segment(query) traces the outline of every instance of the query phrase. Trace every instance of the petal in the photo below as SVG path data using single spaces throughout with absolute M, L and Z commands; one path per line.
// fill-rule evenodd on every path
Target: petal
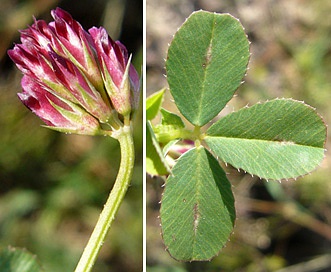
M 23 93 L 19 93 L 18 95 L 20 99 L 24 104 L 27 107 L 34 113 L 44 121 L 47 125 L 52 126 L 63 126 L 63 127 L 67 126 L 71 123 L 61 115 L 59 113 L 50 103 L 52 99 L 66 109 L 66 105 L 64 103 L 60 103 L 56 97 L 47 92 L 43 87 L 43 86 L 38 83 L 28 76 L 24 76 L 21 83 L 23 89 Z
M 73 20 L 70 14 L 58 8 L 52 11 L 52 15 L 55 21 L 52 25 L 54 28 L 56 36 L 63 51 L 65 51 L 65 55 L 76 65 L 80 65 L 80 69 L 84 70 L 87 74 L 91 82 L 98 88 L 102 85 L 102 80 L 100 72 L 92 48 L 93 46 L 91 42 L 92 40 L 90 36 L 77 21 Z
M 43 55 L 37 54 L 32 54 L 23 44 L 15 45 L 14 49 L 8 51 L 8 54 L 12 60 L 16 63 L 16 65 L 22 72 L 26 74 L 33 75 L 38 78 L 46 78 L 50 80 L 54 80 L 56 79 L 53 71 L 46 59 Z
M 118 87 L 120 87 L 125 69 L 125 63 L 123 67 L 123 57 L 121 54 L 121 50 L 117 44 L 111 40 L 111 39 L 103 27 L 98 28 L 94 27 L 89 30 L 89 34 L 90 33 L 94 43 L 99 61 L 101 65 L 103 75 L 105 76 L 105 70 L 106 68 L 114 83 Z
M 94 135 L 98 133 L 99 127 L 97 120 L 83 110 L 68 101 L 63 100 L 48 92 L 46 87 L 33 80 L 31 77 L 25 76 L 22 79 L 23 92 L 18 94 L 21 101 L 34 113 L 45 122 L 46 125 L 62 132 L 66 132 L 89 135 Z

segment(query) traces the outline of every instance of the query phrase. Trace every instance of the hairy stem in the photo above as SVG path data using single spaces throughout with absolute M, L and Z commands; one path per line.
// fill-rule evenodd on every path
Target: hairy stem
M 102 212 L 101 213 L 91 236 L 86 246 L 79 262 L 74 272 L 86 272 L 91 271 L 107 234 L 126 193 L 132 177 L 134 162 L 134 148 L 132 135 L 130 126 L 124 126 L 117 134 L 117 138 L 120 144 L 121 152 L 121 161 L 119 171 L 114 186 L 110 193 L 107 201 Z

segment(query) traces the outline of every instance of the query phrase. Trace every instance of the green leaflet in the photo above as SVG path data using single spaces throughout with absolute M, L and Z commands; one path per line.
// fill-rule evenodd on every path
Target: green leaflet
M 301 102 L 290 99 L 277 99 L 264 103 L 255 105 L 249 108 L 244 108 L 236 112 L 230 114 L 222 118 L 208 129 L 204 140 L 213 153 L 225 162 L 262 178 L 277 180 L 293 178 L 309 173 L 319 165 L 324 156 L 324 144 L 326 137 L 326 128 L 323 121 L 313 108 Z
M 24 249 L 21 249 L 9 247 L 0 251 L 0 271 L 9 272 L 39 272 L 43 271 L 43 270 L 38 263 L 36 257 Z
M 161 205 L 161 223 L 164 242 L 167 249 L 173 258 L 183 261 L 204 260 L 208 260 L 215 256 L 221 249 L 227 241 L 233 229 L 235 214 L 234 200 L 231 189 L 231 186 L 223 170 L 216 159 L 203 147 L 199 146 L 190 150 L 180 157 L 166 183 L 165 189 Z
M 219 14 L 202 11 L 192 13 L 175 35 L 168 51 L 168 57 L 166 62 L 167 78 L 170 88 L 176 104 L 182 114 L 193 124 L 197 126 L 203 126 L 218 114 L 232 97 L 234 93 L 239 86 L 245 74 L 248 61 L 250 55 L 249 50 L 249 43 L 245 34 L 242 26 L 239 21 L 230 15 L 226 14 Z

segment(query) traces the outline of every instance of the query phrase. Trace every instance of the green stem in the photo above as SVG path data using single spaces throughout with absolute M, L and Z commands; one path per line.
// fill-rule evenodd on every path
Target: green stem
M 119 171 L 115 182 L 113 188 L 110 193 L 107 201 L 90 238 L 86 246 L 79 262 L 76 268 L 75 272 L 87 272 L 91 270 L 97 258 L 99 252 L 112 223 L 125 195 L 131 180 L 134 163 L 134 148 L 132 135 L 130 126 L 124 126 L 119 132 L 116 137 L 120 143 L 121 153 L 121 161 Z

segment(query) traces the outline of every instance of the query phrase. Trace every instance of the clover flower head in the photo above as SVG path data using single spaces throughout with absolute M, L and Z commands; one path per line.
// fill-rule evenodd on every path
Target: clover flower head
M 100 133 L 105 127 L 110 130 L 117 129 L 121 123 L 118 115 L 122 115 L 122 117 L 131 118 L 133 111 L 137 109 L 140 83 L 139 76 L 132 64 L 125 47 L 119 41 L 113 42 L 103 27 L 98 29 L 94 27 L 87 31 L 64 10 L 57 8 L 51 11 L 54 21 L 47 24 L 44 20 L 35 20 L 33 25 L 21 31 L 21 44 L 16 44 L 8 53 L 11 58 L 24 75 L 21 82 L 23 92 L 18 94 L 21 101 L 34 113 L 45 122 L 47 126 L 59 131 L 79 134 L 92 135 Z

